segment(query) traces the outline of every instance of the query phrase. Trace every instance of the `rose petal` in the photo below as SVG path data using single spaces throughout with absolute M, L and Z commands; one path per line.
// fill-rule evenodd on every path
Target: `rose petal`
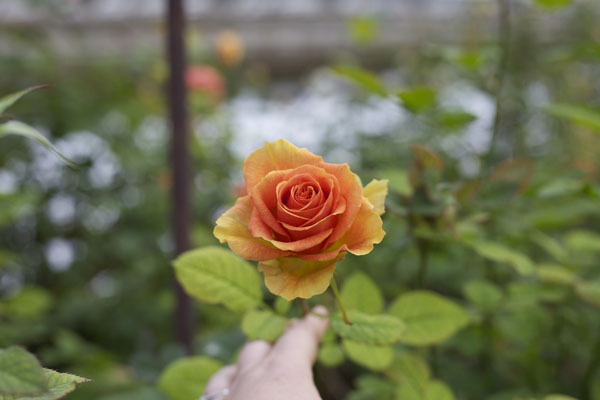
M 278 234 L 283 236 L 287 236 L 287 234 L 277 220 L 273 214 L 273 212 L 276 208 L 277 204 L 276 187 L 284 178 L 288 171 L 271 171 L 256 185 L 250 193 L 255 208 L 259 214 L 262 221 L 271 229 Z
M 338 178 L 340 189 L 340 196 L 344 196 L 346 203 L 346 211 L 340 217 L 334 231 L 325 244 L 324 248 L 328 247 L 342 237 L 349 228 L 355 219 L 361 207 L 362 197 L 362 186 L 357 175 L 351 172 L 348 164 L 335 164 L 321 163 L 317 165 Z
M 324 251 L 316 254 L 302 254 L 298 256 L 303 260 L 317 262 L 322 262 L 336 258 L 341 253 L 348 251 L 356 255 L 364 255 L 370 253 L 374 246 L 383 240 L 385 233 L 382 228 L 383 222 L 375 209 L 367 199 L 363 199 L 360 210 L 354 222 L 344 236 Z
M 374 246 L 382 241 L 386 233 L 382 228 L 383 223 L 381 218 L 377 211 L 367 199 L 363 199 L 360 210 L 354 222 L 345 235 L 345 245 L 350 253 L 357 255 L 364 255 L 370 253 Z
M 253 208 L 252 201 L 249 196 L 245 196 L 238 199 L 232 208 L 231 208 L 218 218 L 214 230 L 214 235 L 222 243 L 226 242 L 232 251 L 240 257 L 256 261 L 263 261 L 275 258 L 279 256 L 285 256 L 290 254 L 275 248 L 268 242 L 262 239 L 253 237 L 248 228 L 249 219 Z
M 324 292 L 328 287 L 334 272 L 336 263 L 343 258 L 343 254 L 336 259 L 324 262 L 309 262 L 296 258 L 282 258 L 261 262 L 258 269 L 264 273 L 266 286 L 272 294 L 278 295 L 288 300 L 292 300 L 296 298 L 309 298 L 313 296 Z
M 315 235 L 298 240 L 292 241 L 284 241 L 270 240 L 269 242 L 279 249 L 286 251 L 299 252 L 314 248 L 323 242 L 331 233 L 334 229 L 328 229 L 328 230 L 315 234 Z
M 292 241 L 293 240 L 300 240 L 317 234 L 326 230 L 330 230 L 330 234 L 332 232 L 334 227 L 337 220 L 337 215 L 330 215 L 323 219 L 317 223 L 307 227 L 301 226 L 299 227 L 286 224 L 282 222 L 282 226 L 286 229 Z M 324 240 L 328 237 L 324 237 L 323 240 Z
M 368 185 L 364 187 L 363 192 L 363 197 L 367 198 L 374 207 L 375 212 L 379 215 L 382 215 L 385 211 L 385 199 L 387 195 L 388 191 L 388 180 L 379 180 L 373 179 Z
M 243 172 L 246 184 L 247 192 L 251 193 L 252 189 L 271 171 L 279 170 L 292 169 L 304 165 L 313 165 L 322 161 L 321 157 L 313 154 L 305 149 L 298 148 L 286 140 L 281 139 L 271 143 L 267 142 L 264 147 L 254 152 L 244 161 Z

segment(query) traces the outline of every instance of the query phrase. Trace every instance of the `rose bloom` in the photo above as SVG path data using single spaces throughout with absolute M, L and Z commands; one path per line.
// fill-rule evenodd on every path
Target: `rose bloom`
M 225 96 L 225 83 L 223 77 L 219 71 L 211 66 L 203 65 L 197 65 L 195 66 L 191 66 L 186 69 L 185 80 L 187 86 L 189 90 L 206 93 L 215 100 L 219 100 Z
M 259 269 L 264 273 L 266 286 L 273 293 L 289 300 L 296 298 L 309 298 L 326 290 L 333 276 L 335 265 L 349 252 L 356 255 L 364 255 L 370 252 L 375 244 L 380 243 L 385 234 L 380 216 L 384 211 L 384 202 L 387 191 L 387 181 L 374 180 L 363 188 L 359 177 L 352 172 L 347 164 L 333 164 L 324 162 L 321 157 L 299 148 L 285 140 L 277 140 L 252 153 L 244 162 L 243 173 L 248 195 L 238 198 L 234 206 L 217 219 L 214 234 L 222 243 L 227 242 L 232 251 L 241 257 L 259 262 Z
M 215 44 L 218 57 L 223 64 L 230 67 L 237 66 L 242 60 L 244 56 L 244 46 L 241 38 L 237 33 L 227 30 L 222 32 L 217 36 Z

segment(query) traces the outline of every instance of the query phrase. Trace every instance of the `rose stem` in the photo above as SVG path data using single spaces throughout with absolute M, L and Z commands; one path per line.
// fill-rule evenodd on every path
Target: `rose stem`
M 341 299 L 336 282 L 334 277 L 332 277 L 331 282 L 331 284 L 332 290 L 336 298 L 337 303 L 340 310 L 342 314 L 344 322 L 348 325 L 352 325 L 348 318 L 345 310 L 342 303 Z
M 300 298 L 300 304 L 302 309 L 303 315 L 304 316 L 306 316 L 309 312 L 309 308 L 307 304 L 306 299 Z

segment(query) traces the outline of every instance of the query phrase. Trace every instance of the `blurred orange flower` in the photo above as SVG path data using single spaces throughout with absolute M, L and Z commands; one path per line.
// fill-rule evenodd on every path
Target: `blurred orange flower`
M 238 65 L 242 60 L 244 56 L 244 46 L 242 40 L 238 34 L 229 30 L 227 30 L 222 32 L 217 36 L 215 44 L 217 55 L 220 61 L 226 66 L 231 67 Z
M 232 251 L 243 258 L 260 262 L 259 269 L 264 273 L 266 286 L 273 293 L 289 300 L 296 298 L 309 298 L 326 290 L 332 278 L 336 263 L 344 257 L 347 251 L 356 255 L 368 254 L 385 236 L 380 215 L 384 213 L 384 203 L 387 192 L 387 181 L 374 180 L 363 188 L 359 177 L 352 172 L 347 164 L 332 164 L 324 162 L 322 158 L 296 146 L 285 140 L 277 140 L 252 153 L 244 162 L 243 173 L 248 195 L 238 198 L 234 206 L 223 214 L 217 221 L 214 234 L 222 243 L 227 242 Z
M 205 93 L 215 100 L 221 100 L 225 95 L 225 83 L 222 74 L 216 69 L 210 66 L 204 65 L 197 65 L 188 67 L 185 78 L 186 84 L 189 90 Z

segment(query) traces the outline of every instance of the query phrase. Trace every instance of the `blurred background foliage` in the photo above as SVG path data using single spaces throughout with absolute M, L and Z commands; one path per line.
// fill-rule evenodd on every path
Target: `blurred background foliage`
M 348 257 L 337 267 L 338 282 L 361 270 L 379 286 L 387 305 L 408 289 L 425 288 L 453 299 L 469 311 L 469 325 L 441 344 L 411 348 L 409 355 L 429 364 L 432 376 L 447 383 L 457 399 L 526 399 L 558 392 L 581 399 L 600 399 L 600 86 L 600 53 L 599 6 L 595 1 L 503 0 L 496 2 L 431 0 L 438 8 L 460 6 L 473 12 L 467 33 L 456 40 L 419 40 L 391 46 L 385 40 L 385 13 L 345 16 L 339 32 L 352 45 L 328 50 L 320 62 L 306 62 L 302 71 L 250 52 L 249 39 L 232 29 L 205 37 L 202 24 L 191 24 L 188 37 L 190 106 L 192 114 L 190 149 L 193 156 L 194 246 L 217 244 L 211 233 L 214 220 L 241 191 L 241 160 L 266 140 L 285 137 L 335 162 L 349 162 L 363 179 L 388 178 L 391 188 L 384 221 L 387 238 L 367 257 Z M 0 26 L 4 51 L 0 56 L 0 94 L 7 94 L 41 83 L 52 87 L 30 94 L 10 110 L 11 115 L 36 127 L 81 168 L 72 171 L 50 152 L 17 136 L 0 140 L 0 348 L 19 343 L 36 354 L 47 367 L 94 379 L 67 398 L 71 399 L 167 399 L 155 385 L 164 367 L 185 354 L 174 338 L 169 199 L 168 126 L 165 116 L 165 61 L 160 47 L 130 47 L 125 54 L 104 49 L 97 54 L 82 41 L 65 56 L 43 30 L 7 19 Z M 325 399 L 393 399 L 394 371 L 382 375 L 377 368 L 330 345 L 316 367 L 316 378 Z M 239 325 L 242 316 L 213 305 L 196 305 L 196 351 L 228 364 L 246 338 Z M 75 3 L 29 1 L 27 7 L 40 8 L 60 22 Z M 458 23 L 448 18 L 440 29 L 451 35 Z M 407 357 L 404 345 L 397 345 L 398 365 Z M 329 293 L 310 301 L 334 305 Z M 531 19 L 543 21 L 545 29 L 532 29 Z M 77 28 L 67 33 L 77 43 Z

